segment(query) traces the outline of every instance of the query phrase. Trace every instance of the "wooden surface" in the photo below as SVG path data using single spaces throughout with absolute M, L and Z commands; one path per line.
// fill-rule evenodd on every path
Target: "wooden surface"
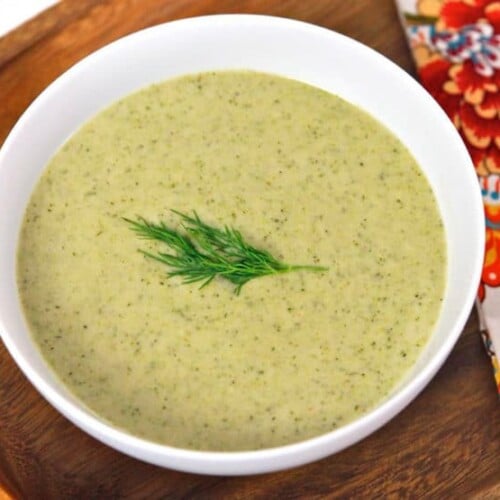
M 473 314 L 448 361 L 424 392 L 403 412 L 377 433 L 339 454 L 293 470 L 261 476 L 234 478 L 211 477 L 180 473 L 151 466 L 129 458 L 99 443 L 76 428 L 49 406 L 29 384 L 0 343 L 0 499 L 11 498 L 226 498 L 369 497 L 500 498 L 500 414 L 489 365 L 477 333 L 477 317 Z M 0 40 L 0 143 L 29 104 L 45 87 L 70 66 L 104 44 L 133 31 L 169 20 L 203 14 L 238 12 L 262 13 L 300 19 L 342 32 L 378 50 L 413 74 L 413 67 L 392 0 L 233 0 L 75 0 L 62 2 Z

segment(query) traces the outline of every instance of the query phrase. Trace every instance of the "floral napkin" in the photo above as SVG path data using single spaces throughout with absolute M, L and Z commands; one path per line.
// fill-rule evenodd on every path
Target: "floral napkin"
M 485 259 L 477 301 L 483 340 L 493 366 L 497 389 L 500 395 L 500 369 L 499 365 L 500 343 L 500 0 L 396 0 L 417 68 L 420 81 L 443 108 L 457 128 L 467 147 L 475 167 L 484 202 L 486 223 L 486 238 Z

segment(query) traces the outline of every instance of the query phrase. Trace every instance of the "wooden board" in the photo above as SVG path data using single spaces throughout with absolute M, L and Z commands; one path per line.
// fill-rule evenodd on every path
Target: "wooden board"
M 45 402 L 27 381 L 0 342 L 0 498 L 174 498 L 179 497 L 224 498 L 371 497 L 477 497 L 500 498 L 500 414 L 489 364 L 479 339 L 477 317 L 473 314 L 449 359 L 432 382 L 410 406 L 378 432 L 343 452 L 312 464 L 287 471 L 254 477 L 228 478 L 202 476 L 171 471 L 144 464 L 106 447 L 77 429 Z M 206 14 L 238 12 L 271 14 L 308 21 L 346 34 L 380 51 L 412 74 L 414 70 L 392 0 L 198 0 L 76 0 L 61 2 L 23 26 L 0 39 L 0 143 L 4 140 L 17 119 L 35 97 L 62 72 L 89 53 L 119 37 L 142 28 L 177 18 Z

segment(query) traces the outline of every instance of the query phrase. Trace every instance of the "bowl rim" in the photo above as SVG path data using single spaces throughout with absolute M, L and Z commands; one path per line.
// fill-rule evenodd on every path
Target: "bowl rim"
M 0 311 L 1 338 L 16 363 L 34 386 L 57 410 L 81 429 L 110 446 L 138 459 L 158 465 L 188 472 L 221 475 L 241 475 L 275 471 L 303 464 L 338 452 L 362 439 L 384 425 L 412 401 L 428 383 L 447 358 L 462 331 L 474 302 L 476 291 L 470 286 L 465 302 L 471 307 L 462 309 L 445 341 L 417 375 L 403 387 L 371 411 L 351 422 L 328 433 L 299 442 L 273 448 L 245 451 L 201 451 L 177 448 L 152 442 L 132 435 L 103 421 L 89 411 L 84 411 L 55 390 L 50 383 L 37 373 L 19 349 L 12 334 L 4 327 Z M 291 19 L 253 14 L 219 14 L 175 20 L 135 32 L 106 45 L 82 59 L 54 80 L 27 108 L 11 131 L 0 150 L 0 171 L 13 143 L 34 110 L 75 76 L 86 71 L 96 58 L 103 57 L 117 47 L 129 43 L 135 39 L 173 26 L 186 25 L 204 26 L 218 23 L 222 26 L 234 23 L 257 23 L 303 30 L 336 39 L 358 51 L 370 52 L 376 64 L 385 66 L 431 106 L 440 108 L 435 110 L 444 118 L 441 123 L 455 139 L 455 147 L 459 148 L 466 164 L 471 165 L 470 179 L 477 183 L 476 176 L 466 149 L 451 121 L 421 85 L 397 65 L 371 48 L 351 38 L 323 27 Z M 480 219 L 476 214 L 478 231 L 476 248 L 481 256 L 484 248 L 484 218 Z M 479 284 L 483 260 L 478 258 L 474 265 L 473 274 Z M 483 207 L 478 187 L 475 210 Z M 332 452 L 331 442 L 337 443 Z

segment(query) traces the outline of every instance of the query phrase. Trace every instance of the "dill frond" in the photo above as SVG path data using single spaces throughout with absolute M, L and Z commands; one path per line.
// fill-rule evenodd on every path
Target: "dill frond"
M 235 285 L 234 293 L 239 294 L 243 286 L 252 279 L 263 276 L 301 270 L 318 271 L 327 271 L 327 267 L 312 265 L 289 265 L 275 258 L 268 251 L 256 248 L 246 242 L 240 232 L 228 226 L 217 228 L 202 221 L 195 211 L 192 216 L 173 210 L 171 211 L 181 218 L 184 234 L 167 226 L 163 222 L 156 224 L 141 218 L 134 220 L 123 218 L 139 237 L 164 243 L 170 249 L 169 253 L 162 252 L 154 253 L 139 250 L 146 256 L 167 265 L 170 269 L 167 273 L 168 277 L 180 276 L 184 283 L 192 283 L 201 282 L 201 288 L 205 287 L 217 277 L 225 279 Z

